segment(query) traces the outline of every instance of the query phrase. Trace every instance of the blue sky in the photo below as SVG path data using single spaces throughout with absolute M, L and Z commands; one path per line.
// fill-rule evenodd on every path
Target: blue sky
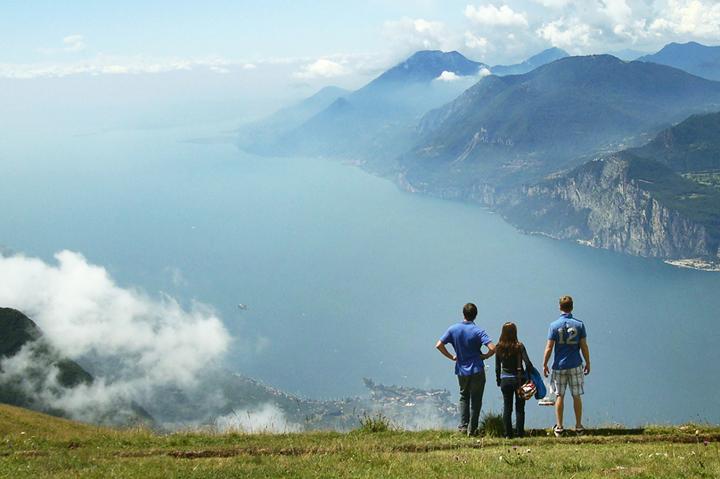
M 196 73 L 200 71 L 232 76 L 229 80 L 211 80 L 230 90 L 238 84 L 243 92 L 285 89 L 287 98 L 306 93 L 330 83 L 354 89 L 418 49 L 458 50 L 473 59 L 492 64 L 516 62 L 553 45 L 575 54 L 610 52 L 629 49 L 652 53 L 668 42 L 696 40 L 706 44 L 720 44 L 720 2 L 713 0 L 395 0 L 335 1 L 281 0 L 250 1 L 206 0 L 202 2 L 174 1 L 95 1 L 77 0 L 55 1 L 6 0 L 0 3 L 0 78 L 27 79 L 85 75 L 92 76 L 153 75 L 171 72 Z

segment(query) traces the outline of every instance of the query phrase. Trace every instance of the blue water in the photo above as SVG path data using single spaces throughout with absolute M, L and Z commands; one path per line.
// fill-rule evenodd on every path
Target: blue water
M 496 339 L 502 322 L 514 320 L 534 362 L 540 367 L 548 323 L 557 316 L 557 297 L 568 293 L 576 298 L 576 316 L 586 321 L 593 368 L 585 386 L 588 424 L 700 421 L 720 422 L 717 400 L 720 389 L 716 381 L 720 274 L 678 269 L 653 260 L 640 259 L 518 233 L 498 217 L 475 206 L 406 194 L 389 182 L 340 163 L 302 158 L 270 159 L 243 155 L 228 143 L 202 144 L 186 141 L 222 130 L 224 125 L 164 129 L 96 131 L 82 135 L 57 127 L 28 133 L 0 133 L 0 162 L 2 169 L 0 244 L 50 262 L 54 253 L 64 248 L 83 253 L 92 262 L 106 267 L 122 286 L 140 287 L 152 294 L 167 292 L 187 303 L 195 299 L 216 307 L 235 339 L 226 366 L 296 394 L 324 398 L 363 393 L 362 377 L 411 386 L 456 388 L 452 364 L 434 350 L 434 343 L 450 323 L 459 320 L 462 304 L 473 300 L 480 309 L 478 321 Z M 552 424 L 552 410 L 530 406 L 527 415 L 530 424 Z M 486 409 L 501 409 L 501 396 L 491 377 L 486 390 Z M 238 310 L 237 303 L 248 304 L 247 312 Z

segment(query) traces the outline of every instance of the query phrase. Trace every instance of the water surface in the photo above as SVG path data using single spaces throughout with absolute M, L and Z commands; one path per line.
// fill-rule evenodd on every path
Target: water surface
M 228 125 L 161 129 L 93 131 L 82 135 L 60 127 L 0 134 L 0 161 L 2 169 L 0 244 L 51 261 L 54 251 L 69 249 L 83 253 L 91 262 L 105 266 L 122 285 L 171 293 L 187 303 L 195 299 L 215 306 L 235 338 L 226 364 L 231 368 L 291 392 L 322 399 L 363 393 L 362 376 L 403 385 L 457 389 L 451 363 L 434 351 L 434 343 L 450 323 L 459 320 L 462 304 L 471 300 L 480 307 L 478 322 L 496 339 L 503 321 L 515 321 L 533 361 L 540 367 L 548 324 L 557 316 L 557 297 L 568 293 L 576 298 L 576 316 L 586 322 L 594 370 L 586 382 L 586 410 L 590 424 L 701 421 L 720 422 L 714 372 L 719 361 L 717 323 L 720 306 L 720 275 L 674 268 L 661 263 L 520 234 L 498 217 L 475 206 L 406 194 L 389 182 L 340 163 L 302 158 L 259 158 L 240 153 L 230 144 L 196 143 L 187 140 L 220 131 Z M 529 406 L 528 421 L 536 425 L 552 424 L 552 410 Z M 491 377 L 486 390 L 486 408 L 500 410 L 502 398 Z M 249 305 L 247 311 L 238 310 L 237 303 Z

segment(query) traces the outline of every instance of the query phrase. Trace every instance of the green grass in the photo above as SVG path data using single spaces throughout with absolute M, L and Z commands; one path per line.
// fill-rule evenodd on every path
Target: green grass
M 145 430 L 116 430 L 89 426 L 0 405 L 0 478 L 89 477 L 157 478 L 164 477 L 223 478 L 227 477 L 374 478 L 461 477 L 503 478 L 508 477 L 573 477 L 577 478 L 612 477 L 720 477 L 720 428 L 689 426 L 683 427 L 657 427 L 645 430 L 610 429 L 593 431 L 586 436 L 557 439 L 540 430 L 534 430 L 529 438 L 511 441 L 484 437 L 471 438 L 449 431 L 405 432 L 401 431 L 367 432 L 361 429 L 348 433 L 323 432 L 270 435 L 187 433 L 161 435 Z
M 504 427 L 502 414 L 490 412 L 488 413 L 484 413 L 480 420 L 479 429 L 485 437 L 502 437 L 504 434 Z
M 365 415 L 360 418 L 360 427 L 358 428 L 359 432 L 370 433 L 388 432 L 396 428 L 389 419 L 381 413 L 378 413 L 373 415 Z

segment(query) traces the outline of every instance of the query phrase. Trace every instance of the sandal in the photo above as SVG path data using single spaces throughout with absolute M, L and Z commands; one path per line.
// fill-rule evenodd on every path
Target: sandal
M 553 428 L 554 435 L 557 437 L 561 437 L 564 433 L 564 429 L 555 425 Z

